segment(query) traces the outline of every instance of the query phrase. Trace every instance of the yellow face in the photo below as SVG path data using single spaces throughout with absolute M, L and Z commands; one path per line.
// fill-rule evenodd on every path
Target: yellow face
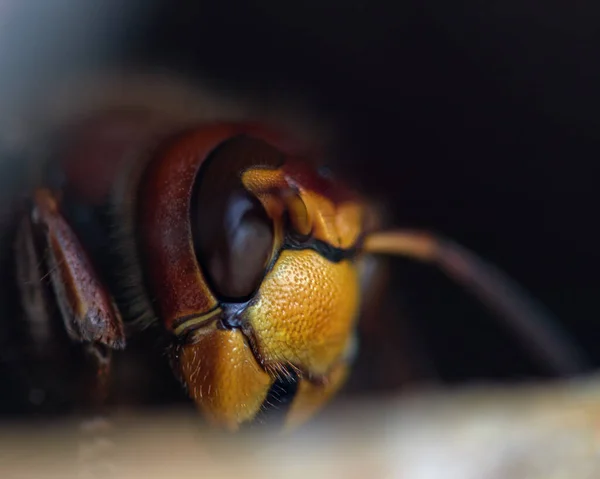
M 193 343 L 182 347 L 180 353 L 182 375 L 191 395 L 208 418 L 218 424 L 234 430 L 244 423 L 254 421 L 269 407 L 285 406 L 284 424 L 289 427 L 296 426 L 312 416 L 341 386 L 347 374 L 354 344 L 354 330 L 359 298 L 359 281 L 354 259 L 354 247 L 359 238 L 362 215 L 361 208 L 351 201 L 338 203 L 300 183 L 285 168 L 271 169 L 247 169 L 241 177 L 245 189 L 259 200 L 273 224 L 274 239 L 266 274 L 250 300 L 236 311 L 236 327 L 229 329 L 214 326 L 195 332 Z M 290 243 L 290 233 L 300 239 Z M 214 311 L 221 315 L 224 308 L 220 306 Z
M 151 190 L 153 174 L 160 185 L 167 185 L 178 194 L 162 204 L 150 204 L 148 224 L 155 225 L 165 220 L 167 227 L 146 229 L 149 239 L 158 238 L 154 265 L 160 265 L 153 279 L 157 287 L 163 322 L 176 336 L 172 357 L 174 368 L 199 408 L 212 423 L 234 431 L 250 423 L 266 421 L 267 416 L 276 415 L 286 428 L 299 425 L 319 410 L 344 383 L 355 348 L 355 331 L 360 295 L 356 257 L 363 224 L 363 209 L 357 198 L 325 174 L 301 160 L 285 156 L 266 142 L 244 138 L 228 142 L 195 171 L 186 167 L 191 144 L 197 149 L 198 139 L 167 154 L 181 162 L 181 169 L 172 163 L 167 168 L 149 173 Z M 181 223 L 171 222 L 183 212 L 192 218 L 187 240 L 177 229 Z M 193 200 L 182 201 L 179 192 L 189 191 Z M 188 187 L 193 176 L 194 187 Z

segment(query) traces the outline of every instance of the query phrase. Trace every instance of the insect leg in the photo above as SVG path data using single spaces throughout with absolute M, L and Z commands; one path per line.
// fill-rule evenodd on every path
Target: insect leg
M 364 247 L 365 253 L 388 254 L 407 257 L 436 265 L 452 279 L 475 295 L 485 304 L 505 320 L 508 326 L 521 336 L 533 349 L 542 362 L 551 366 L 560 375 L 570 375 L 584 372 L 590 369 L 580 351 L 567 338 L 566 334 L 559 330 L 558 323 L 549 312 L 505 274 L 467 249 L 449 240 L 425 232 L 405 230 L 373 233 L 365 238 Z
M 108 392 L 108 382 L 112 350 L 125 348 L 125 336 L 123 323 L 118 310 L 109 293 L 100 280 L 82 245 L 60 212 L 56 197 L 48 190 L 40 189 L 35 192 L 30 216 L 23 220 L 17 238 L 17 272 L 24 311 L 37 349 L 52 348 L 47 344 L 52 342 L 50 305 L 54 303 L 58 307 L 64 328 L 70 341 L 81 345 L 86 358 L 83 368 L 91 383 L 87 385 L 86 400 L 96 407 L 103 403 Z M 48 282 L 51 288 L 45 287 Z

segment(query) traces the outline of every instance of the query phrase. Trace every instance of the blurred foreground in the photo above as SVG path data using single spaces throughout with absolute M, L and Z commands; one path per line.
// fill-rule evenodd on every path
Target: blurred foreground
M 400 400 L 388 400 L 375 403 L 354 403 L 338 409 L 328 417 L 291 436 L 283 437 L 273 434 L 230 436 L 210 435 L 201 431 L 195 419 L 177 414 L 140 417 L 118 417 L 111 424 L 100 422 L 83 427 L 72 424 L 56 425 L 42 433 L 27 428 L 5 429 L 0 434 L 0 476 L 4 478 L 73 478 L 77 477 L 152 478 L 179 477 L 235 477 L 264 478 L 273 477 L 304 478 L 355 477 L 429 479 L 477 479 L 598 478 L 600 473 L 600 382 L 595 377 L 559 384 L 509 389 L 483 387 L 466 391 L 426 394 Z

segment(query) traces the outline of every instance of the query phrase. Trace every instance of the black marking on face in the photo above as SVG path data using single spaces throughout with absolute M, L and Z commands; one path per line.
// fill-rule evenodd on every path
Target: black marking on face
M 312 250 L 314 251 L 324 258 L 333 263 L 339 263 L 345 260 L 351 260 L 355 258 L 359 249 L 355 247 L 346 249 L 333 246 L 323 241 L 313 238 L 311 238 L 306 241 L 297 241 L 293 238 L 290 237 L 286 239 L 283 248 L 285 250 Z
M 259 412 L 252 423 L 268 426 L 282 426 L 297 394 L 299 385 L 299 378 L 296 372 L 292 370 L 288 370 L 285 374 L 278 377 L 272 385 L 268 392 Z

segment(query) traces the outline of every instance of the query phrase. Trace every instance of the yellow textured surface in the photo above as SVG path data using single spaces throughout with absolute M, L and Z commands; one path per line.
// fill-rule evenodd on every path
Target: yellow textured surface
M 283 251 L 275 266 L 265 279 L 260 289 L 257 301 L 248 308 L 247 317 L 254 331 L 262 358 L 267 367 L 291 363 L 314 375 L 325 375 L 339 359 L 353 330 L 359 294 L 358 276 L 355 266 L 346 260 L 335 265 L 312 250 Z
M 180 352 L 180 363 L 182 375 L 189 388 L 189 393 L 209 420 L 233 430 L 237 429 L 240 423 L 254 418 L 266 396 L 273 381 L 258 365 L 240 330 L 213 330 L 200 337 L 198 342 L 183 347 Z

